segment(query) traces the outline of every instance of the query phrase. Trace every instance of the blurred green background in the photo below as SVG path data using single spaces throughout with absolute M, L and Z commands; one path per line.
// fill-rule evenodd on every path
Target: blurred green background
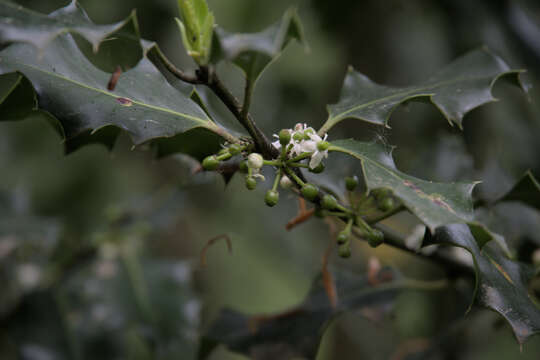
M 270 209 L 263 205 L 263 186 L 254 193 L 246 191 L 239 175 L 226 187 L 220 177 L 209 175 L 193 177 L 185 159 L 175 156 L 158 161 L 141 149 L 132 150 L 128 136 L 121 137 L 112 152 L 93 144 L 65 157 L 60 137 L 43 119 L 33 118 L 14 123 L 0 123 L 0 269 L 5 288 L 0 291 L 0 358 L 5 359 L 189 359 L 195 351 L 198 334 L 215 318 L 220 308 L 227 306 L 252 314 L 280 312 L 302 301 L 321 265 L 321 259 L 329 240 L 327 225 L 314 219 L 287 233 L 284 226 L 297 212 L 295 197 L 283 195 L 278 207 Z M 477 109 L 465 116 L 464 131 L 450 127 L 432 105 L 412 103 L 393 113 L 390 131 L 352 121 L 343 122 L 330 134 L 335 139 L 345 136 L 368 140 L 377 137 L 398 146 L 394 154 L 400 170 L 434 181 L 483 180 L 476 195 L 492 200 L 529 169 L 540 175 L 540 99 L 537 85 L 540 80 L 540 5 L 535 1 L 469 0 L 366 0 L 302 0 L 296 1 L 208 0 L 218 24 L 233 32 L 258 31 L 277 20 L 294 2 L 303 21 L 310 51 L 293 43 L 263 75 L 254 94 L 253 117 L 268 135 L 302 121 L 318 128 L 326 118 L 325 104 L 336 102 L 346 68 L 349 64 L 379 83 L 398 86 L 416 83 L 467 51 L 485 44 L 513 67 L 528 69 L 527 79 L 533 86 L 527 96 L 508 84 L 497 84 L 494 94 L 502 100 Z M 540 339 L 534 338 L 525 344 L 522 354 L 508 327 L 495 314 L 476 308 L 466 315 L 468 291 L 455 301 L 444 293 L 406 292 L 400 295 L 393 310 L 382 321 L 369 321 L 359 313 L 343 313 L 325 334 L 318 359 L 539 359 Z M 96 23 L 120 21 L 136 8 L 142 37 L 156 41 L 181 68 L 194 69 L 194 65 L 184 53 L 174 19 L 178 14 L 175 0 L 79 0 Z M 440 267 L 383 246 L 375 250 L 355 242 L 352 259 L 345 261 L 333 256 L 332 263 L 364 273 L 367 258 L 375 254 L 384 265 L 398 266 L 406 275 L 430 281 L 445 276 Z M 234 253 L 227 254 L 225 243 L 218 243 L 208 251 L 208 267 L 201 268 L 197 257 L 207 240 L 220 234 L 230 234 Z M 220 65 L 219 70 L 236 95 L 241 95 L 242 73 L 231 65 Z M 19 4 L 46 13 L 66 5 L 66 0 L 19 0 Z M 403 349 L 428 339 L 432 351 L 402 355 Z M 418 222 L 402 216 L 393 222 L 406 235 Z M 211 359 L 243 359 L 221 347 Z M 23 244 L 12 245 L 19 236 Z

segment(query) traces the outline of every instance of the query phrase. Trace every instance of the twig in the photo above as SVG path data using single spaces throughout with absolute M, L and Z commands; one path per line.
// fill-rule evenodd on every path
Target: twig
M 212 71 L 207 67 L 201 67 L 197 72 L 197 76 L 202 83 L 210 88 L 214 93 L 226 106 L 248 132 L 253 139 L 254 140 L 256 149 L 261 152 L 264 158 L 271 159 L 277 158 L 279 155 L 279 151 L 273 147 L 268 139 L 262 131 L 257 127 L 248 111 L 245 110 L 245 116 L 242 115 L 243 110 L 238 100 L 226 87 L 214 71 Z
M 200 84 L 202 83 L 198 77 L 194 75 L 189 75 L 185 73 L 181 70 L 176 67 L 163 53 L 159 47 L 155 46 L 153 49 L 157 55 L 159 60 L 160 60 L 170 73 L 179 79 L 185 82 L 192 84 Z
M 299 213 L 296 217 L 291 220 L 286 224 L 285 228 L 289 231 L 299 224 L 301 224 L 309 219 L 314 214 L 315 210 L 316 209 L 311 209 L 304 212 Z
M 119 79 L 122 73 L 122 69 L 121 66 L 117 66 L 109 81 L 107 88 L 110 91 L 114 91 L 114 90 Z
M 323 282 L 324 287 L 332 308 L 336 309 L 338 302 L 338 296 L 336 287 L 335 282 L 332 275 L 328 269 L 329 260 L 333 250 L 336 243 L 336 236 L 337 232 L 335 222 L 325 217 L 325 221 L 329 227 L 330 237 L 330 241 L 323 255 L 322 264 L 322 268 L 321 270 Z
M 231 255 L 232 251 L 232 242 L 230 238 L 227 234 L 222 234 L 208 240 L 206 244 L 201 251 L 200 256 L 200 262 L 202 267 L 205 267 L 207 264 L 207 255 L 206 255 L 210 247 L 220 240 L 223 239 L 225 240 L 227 244 L 228 251 Z

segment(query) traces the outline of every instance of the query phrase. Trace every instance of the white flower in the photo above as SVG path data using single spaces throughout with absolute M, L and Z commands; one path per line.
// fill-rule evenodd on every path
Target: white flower
M 320 137 L 312 127 L 308 127 L 307 124 L 297 123 L 292 130 L 291 128 L 291 139 L 287 146 L 290 150 L 290 157 L 295 157 L 307 153 L 312 153 L 309 164 L 310 169 L 314 169 L 319 165 L 323 159 L 328 157 L 328 150 L 319 150 L 318 144 L 324 141 L 326 141 L 327 135 L 323 138 Z M 277 149 L 281 150 L 282 146 L 279 140 L 279 136 L 275 134 L 273 136 L 278 139 L 271 144 Z M 306 134 L 308 138 L 306 140 Z
M 323 159 L 328 157 L 328 150 L 320 150 L 318 145 L 324 141 L 326 141 L 328 135 L 326 133 L 323 139 L 319 135 L 315 134 L 312 134 L 314 135 L 310 135 L 311 141 L 315 143 L 315 149 L 309 163 L 309 168 L 314 169 L 320 164 Z

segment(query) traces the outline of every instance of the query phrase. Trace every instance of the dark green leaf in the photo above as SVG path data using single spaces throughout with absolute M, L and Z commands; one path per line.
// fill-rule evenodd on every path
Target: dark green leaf
M 323 134 L 344 119 L 353 118 L 379 125 L 386 126 L 392 113 L 399 104 L 414 100 L 429 99 L 443 114 L 452 125 L 456 124 L 461 128 L 463 116 L 471 110 L 479 106 L 496 100 L 491 93 L 492 87 L 499 78 L 511 76 L 526 91 L 526 87 L 521 83 L 519 75 L 521 70 L 511 70 L 505 62 L 485 48 L 467 54 L 455 61 L 420 85 L 400 88 L 384 86 L 375 83 L 362 74 L 350 68 L 345 79 L 341 97 L 337 104 L 328 106 L 329 118 L 318 133 Z
M 303 303 L 282 313 L 270 315 L 250 316 L 228 309 L 222 311 L 219 317 L 204 336 L 199 351 L 199 360 L 206 359 L 218 344 L 225 344 L 228 348 L 257 360 L 266 359 L 287 359 L 295 357 L 314 359 L 322 336 L 330 321 L 343 312 L 358 310 L 365 308 L 376 308 L 383 312 L 389 310 L 388 304 L 392 303 L 398 293 L 403 289 L 418 288 L 430 288 L 426 284 L 404 278 L 398 273 L 390 269 L 382 269 L 376 277 L 382 282 L 371 285 L 366 275 L 358 275 L 342 269 L 332 272 L 338 301 L 336 307 L 331 306 L 324 284 L 323 276 L 319 275 L 315 280 Z
M 188 153 L 193 150 L 195 156 L 201 157 L 200 144 L 207 144 L 210 151 L 218 145 L 221 136 L 231 141 L 235 139 L 210 119 L 204 111 L 186 96 L 174 89 L 148 59 L 143 58 L 136 67 L 122 74 L 114 90 L 110 92 L 107 88 L 110 75 L 94 67 L 81 53 L 70 35 L 63 35 L 55 39 L 39 58 L 35 47 L 24 44 L 15 44 L 0 52 L 0 72 L 5 74 L 17 71 L 25 75 L 35 87 L 39 100 L 37 106 L 58 118 L 62 124 L 68 142 L 73 141 L 82 144 L 90 142 L 102 142 L 111 147 L 116 133 L 99 131 L 109 126 L 127 131 L 136 146 L 154 139 L 170 138 L 197 129 L 198 141 L 167 146 L 168 150 L 160 153 L 167 153 L 174 149 Z M 73 139 L 82 134 L 88 137 L 81 141 Z M 26 88 L 27 97 L 32 96 Z M 98 136 L 87 138 L 97 132 Z M 4 103 L 12 97 L 8 96 Z M 14 89 L 12 93 L 20 90 Z
M 106 25 L 96 25 L 90 20 L 85 12 L 75 0 L 73 0 L 69 5 L 54 12 L 49 15 L 42 14 L 8 2 L 0 1 L 0 43 L 24 42 L 29 43 L 42 50 L 53 41 L 56 37 L 68 32 L 73 32 L 79 34 L 92 44 L 94 51 L 97 51 L 101 42 L 109 36 L 120 31 L 124 27 L 129 24 L 138 31 L 137 21 L 134 12 L 125 20 L 114 24 Z
M 426 244 L 449 244 L 463 248 L 470 252 L 473 257 L 476 274 L 476 289 L 477 299 L 484 305 L 502 315 L 510 324 L 519 343 L 523 343 L 531 336 L 540 332 L 540 309 L 532 299 L 532 295 L 528 294 L 528 282 L 532 275 L 532 270 L 523 264 L 510 260 L 502 255 L 491 246 L 487 245 L 481 249 L 467 226 L 463 224 L 454 224 L 438 228 L 432 237 L 427 232 Z
M 511 190 L 496 202 L 515 201 L 519 201 L 539 210 L 540 210 L 540 184 L 531 172 L 527 171 L 519 181 L 519 182 L 515 184 Z
M 494 205 L 488 208 L 484 207 L 475 210 L 475 218 L 480 222 L 504 236 L 512 246 L 520 246 L 519 240 L 526 238 L 534 242 L 540 247 L 540 213 L 534 209 L 521 203 L 512 203 L 508 202 Z
M 296 40 L 302 43 L 305 43 L 303 27 L 295 9 L 289 9 L 280 21 L 259 33 L 248 33 L 240 34 L 230 33 L 220 28 L 216 28 L 214 46 L 212 52 L 212 61 L 217 62 L 222 59 L 230 61 L 237 65 L 245 72 L 247 80 L 253 84 L 257 81 L 258 77 L 273 60 L 278 57 L 291 40 Z
M 400 199 L 406 207 L 432 230 L 442 225 L 459 222 L 469 222 L 473 220 L 473 206 L 471 192 L 476 183 L 437 183 L 418 179 L 403 173 L 397 170 L 391 156 L 392 148 L 375 142 L 367 143 L 350 140 L 333 141 L 329 150 L 345 153 L 358 159 L 362 162 L 363 173 L 368 191 L 379 188 L 390 189 L 396 197 Z

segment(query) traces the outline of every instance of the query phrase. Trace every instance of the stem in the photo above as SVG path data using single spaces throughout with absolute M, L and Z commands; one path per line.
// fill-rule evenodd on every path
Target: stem
M 288 166 L 297 167 L 308 168 L 310 167 L 306 164 L 295 162 L 288 162 L 287 164 Z
M 295 182 L 301 186 L 304 186 L 305 184 L 305 182 L 300 179 L 290 168 L 286 167 L 284 167 L 285 171 L 289 177 L 291 177 Z
M 247 119 L 249 113 L 249 109 L 250 109 L 253 90 L 253 82 L 248 78 L 246 78 L 246 81 L 244 93 L 244 100 L 243 102 L 241 114 L 240 114 L 243 119 Z
M 400 205 L 389 211 L 378 216 L 372 218 L 368 218 L 368 223 L 373 224 L 374 224 L 392 216 L 406 209 L 403 205 Z
M 282 165 L 281 161 L 277 160 L 263 160 L 263 164 L 265 165 L 272 166 L 276 166 L 278 167 Z
M 293 158 L 288 161 L 290 162 L 298 162 L 307 158 L 312 157 L 310 156 L 314 153 L 309 152 L 311 153 L 304 153 Z
M 257 127 L 249 113 L 243 110 L 239 102 L 229 90 L 225 86 L 221 81 L 215 72 L 211 71 L 208 67 L 201 67 L 197 72 L 198 79 L 212 90 L 216 96 L 220 99 L 248 132 L 253 139 L 257 150 L 264 155 L 262 156 L 269 159 L 277 158 L 279 154 L 278 150 L 273 147 L 268 139 L 261 130 Z M 245 112 L 245 116 L 241 115 Z
M 158 58 L 171 74 L 183 81 L 192 84 L 202 84 L 198 76 L 193 75 L 189 75 L 185 73 L 181 70 L 176 67 L 163 53 L 159 47 L 155 46 L 154 50 Z
M 277 172 L 276 171 L 276 175 L 272 189 L 273 190 L 275 191 L 276 190 L 280 180 L 282 173 L 282 168 L 279 168 Z

